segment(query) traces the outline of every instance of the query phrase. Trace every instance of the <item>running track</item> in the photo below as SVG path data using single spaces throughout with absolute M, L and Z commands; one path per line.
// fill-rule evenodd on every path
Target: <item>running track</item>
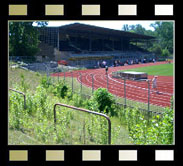
M 158 95 L 152 88 L 152 82 L 150 82 L 150 104 L 155 105 L 157 105 L 163 107 L 169 107 L 171 103 L 170 102 L 171 96 L 173 96 L 173 77 L 171 76 L 158 76 L 157 85 Z M 93 74 L 94 84 L 94 89 L 97 89 L 101 87 L 106 88 L 107 88 L 107 79 L 104 67 L 99 69 L 95 69 L 81 70 L 73 71 L 73 77 L 76 77 L 79 82 L 81 82 L 81 79 L 80 74 L 82 74 L 82 84 L 91 88 L 92 86 L 92 78 L 91 74 Z M 115 95 L 120 97 L 124 97 L 124 81 L 119 79 L 113 78 L 112 77 L 112 72 L 116 71 L 129 69 L 148 66 L 163 64 L 168 63 L 166 62 L 158 62 L 156 63 L 150 63 L 133 65 L 114 67 L 110 67 L 108 71 L 108 89 L 110 93 L 115 94 Z M 127 99 L 133 100 L 146 103 L 148 102 L 148 86 L 147 82 L 140 82 L 128 80 L 126 80 L 126 95 Z M 64 75 L 63 73 L 54 73 L 56 74 L 52 74 L 52 76 L 59 76 L 63 77 Z M 71 72 L 69 72 L 65 73 L 66 78 L 67 77 L 72 77 Z M 153 76 L 149 75 L 148 79 L 152 80 Z

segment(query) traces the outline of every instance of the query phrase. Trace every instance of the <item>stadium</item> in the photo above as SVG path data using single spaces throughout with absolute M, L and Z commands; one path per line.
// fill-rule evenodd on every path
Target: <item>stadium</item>
M 136 63 L 140 62 L 145 59 L 147 61 L 151 61 L 156 55 L 137 45 L 144 45 L 148 46 L 149 43 L 155 41 L 155 37 L 140 34 L 111 29 L 84 24 L 78 23 L 74 23 L 58 27 L 44 27 L 38 28 L 40 35 L 40 40 L 41 42 L 39 46 L 40 50 L 36 56 L 38 61 L 44 62 L 45 61 L 62 61 L 60 60 L 66 61 L 66 64 L 70 66 L 76 66 L 90 68 L 94 68 L 98 67 L 104 60 L 108 66 L 113 66 L 116 61 L 120 65 L 124 65 L 125 62 L 132 63 Z
M 173 60 L 162 60 L 158 57 L 157 52 L 153 53 L 148 51 L 153 45 L 155 41 L 162 41 L 159 36 L 156 37 L 118 30 L 116 30 L 78 23 L 74 23 L 58 27 L 33 27 L 38 29 L 40 42 L 39 45 L 40 50 L 34 56 L 26 56 L 27 60 L 24 61 L 23 56 L 17 57 L 10 56 L 9 71 L 8 70 L 9 80 L 9 136 L 8 141 L 9 145 L 20 144 L 34 145 L 38 144 L 51 145 L 66 145 L 71 144 L 84 145 L 104 145 L 108 144 L 121 145 L 132 145 L 130 144 L 150 145 L 173 144 L 174 97 L 174 81 Z

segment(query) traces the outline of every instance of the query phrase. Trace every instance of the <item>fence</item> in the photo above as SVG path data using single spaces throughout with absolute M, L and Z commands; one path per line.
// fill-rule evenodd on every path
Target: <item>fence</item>
M 23 123 L 21 123 L 21 129 L 26 131 L 31 129 L 31 130 L 35 132 L 39 129 L 35 130 L 36 126 L 39 125 L 43 125 L 52 132 L 53 136 L 55 131 L 56 139 L 54 139 L 57 143 L 68 144 L 111 144 L 111 122 L 110 118 L 106 115 L 101 113 L 92 111 L 85 109 L 59 103 L 57 103 L 53 105 L 53 121 L 51 122 L 47 118 L 47 122 L 46 124 L 35 121 L 36 117 L 33 121 L 34 125 L 32 123 L 29 127 Z M 12 115 L 10 122 L 11 121 L 13 120 L 14 125 L 17 121 L 20 126 L 20 121 L 26 120 L 28 114 L 25 114 L 19 110 L 15 110 L 17 111 L 13 113 L 11 113 L 17 115 L 15 116 Z M 27 111 L 26 108 L 26 96 L 24 93 L 11 88 L 8 89 L 14 92 L 15 92 L 24 96 L 24 110 L 29 112 L 29 107 Z M 37 142 L 35 139 L 29 136 L 29 138 L 30 138 L 36 142 Z M 49 132 L 48 137 L 52 138 L 51 133 L 50 134 Z M 57 109 L 56 111 L 56 107 L 58 107 Z M 34 126 L 35 128 L 31 128 Z M 61 107 L 61 109 L 58 108 Z M 54 128 L 54 130 L 51 129 Z
M 34 56 L 9 56 L 9 60 L 12 61 L 21 61 L 25 63 L 29 63 L 34 62 L 36 61 L 36 57 Z
M 137 107 L 142 110 L 155 113 L 158 113 L 163 111 L 165 107 L 170 107 L 171 105 L 171 99 L 173 94 L 171 93 L 171 89 L 168 85 L 164 85 L 167 83 L 158 82 L 157 84 L 157 88 L 156 89 L 152 88 L 152 82 L 149 80 L 135 80 L 117 79 L 113 79 L 110 75 L 106 74 L 94 73 L 85 73 L 81 71 L 73 71 L 71 72 L 64 72 L 52 74 L 50 75 L 52 80 L 63 80 L 67 85 L 71 87 L 73 93 L 77 93 L 82 95 L 80 96 L 82 96 L 90 98 L 93 94 L 96 89 L 100 88 L 104 88 L 108 89 L 109 92 L 112 93 L 116 101 L 116 103 L 125 107 L 127 106 L 130 107 Z
M 104 144 L 111 144 L 111 121 L 109 117 L 107 115 L 100 113 L 88 110 L 76 107 L 67 105 L 65 104 L 58 103 L 54 105 L 54 123 L 56 133 L 57 131 L 57 121 L 56 110 L 56 106 L 60 106 L 62 107 L 69 108 L 68 110 L 72 111 L 75 110 L 78 114 L 78 110 L 80 112 L 91 114 L 94 115 L 98 117 L 102 117 L 106 119 L 108 123 L 108 141 L 106 138 L 103 140 L 107 140 L 107 142 L 104 142 Z M 92 140 L 92 135 L 98 133 L 91 133 L 91 126 L 86 126 L 86 121 L 89 122 L 90 119 L 92 119 L 91 115 L 86 118 L 85 116 L 83 123 L 82 130 L 83 134 L 83 144 L 87 144 L 86 141 L 88 140 Z M 73 136 L 73 132 L 75 129 L 76 125 L 76 121 L 79 122 L 79 126 L 81 126 L 81 121 L 78 121 L 78 117 L 77 115 L 77 120 L 75 120 L 75 122 L 72 128 L 70 127 L 72 131 L 72 138 Z M 88 125 L 94 124 L 93 123 L 93 121 L 90 121 L 92 122 L 87 124 Z M 72 114 L 72 119 L 69 123 L 74 120 L 74 118 Z M 106 129 L 101 127 L 101 132 L 102 134 L 102 130 Z M 100 126 L 102 126 L 102 123 L 100 123 Z M 95 136 L 98 138 L 99 136 L 100 135 Z M 95 127 L 97 128 L 97 124 Z M 89 128 L 90 132 L 88 131 Z M 86 129 L 87 127 L 88 129 Z M 81 137 L 81 135 L 79 136 Z M 105 137 L 105 135 L 103 136 Z M 81 140 L 81 138 L 79 139 Z
M 173 86 L 165 82 L 157 82 L 157 89 L 152 89 L 152 82 L 144 81 L 137 81 L 129 80 L 115 79 L 109 74 L 104 74 L 98 73 L 94 70 L 88 71 L 87 72 L 80 70 L 72 70 L 71 72 L 69 67 L 63 67 L 63 69 L 58 68 L 54 68 L 54 71 L 50 66 L 45 63 L 43 66 L 42 74 L 46 75 L 49 80 L 54 81 L 58 81 L 63 80 L 67 85 L 71 87 L 73 93 L 77 93 L 84 97 L 90 98 L 93 94 L 96 89 L 101 88 L 106 88 L 109 92 L 113 94 L 117 104 L 119 105 L 131 107 L 137 107 L 142 110 L 148 111 L 152 111 L 156 113 L 163 111 L 165 107 L 171 107 L 171 99 L 173 95 Z M 28 80 L 32 87 L 36 83 L 30 83 L 32 80 Z M 11 81 L 14 82 L 14 80 Z
M 26 109 L 26 95 L 24 93 L 11 88 L 9 88 L 9 90 L 17 93 L 23 95 L 24 101 L 24 109 Z

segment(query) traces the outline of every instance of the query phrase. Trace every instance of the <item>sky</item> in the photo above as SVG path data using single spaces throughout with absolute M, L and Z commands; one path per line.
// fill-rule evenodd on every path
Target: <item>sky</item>
M 73 21 L 68 21 L 62 20 L 64 21 L 50 21 L 48 22 L 48 26 L 60 26 L 68 24 L 76 23 L 76 22 L 85 24 L 94 25 L 96 26 L 108 28 L 118 30 L 122 30 L 123 25 L 125 24 L 132 25 L 141 24 L 143 28 L 144 27 L 147 30 L 154 30 L 154 28 L 150 27 L 150 24 L 156 22 L 154 21 L 125 21 L 127 20 L 123 21 L 111 21 L 113 20 L 109 21 L 104 21 L 98 20 L 98 21 L 93 20 L 87 21 L 77 21 L 79 20 Z

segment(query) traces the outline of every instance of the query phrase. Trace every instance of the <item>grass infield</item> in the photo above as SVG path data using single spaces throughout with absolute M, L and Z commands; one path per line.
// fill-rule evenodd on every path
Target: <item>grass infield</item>
M 132 71 L 141 72 L 145 72 L 149 75 L 153 75 L 164 76 L 173 76 L 173 64 L 171 63 L 169 64 L 164 64 L 152 66 L 143 67 L 135 68 L 136 69 L 122 70 L 125 71 Z

